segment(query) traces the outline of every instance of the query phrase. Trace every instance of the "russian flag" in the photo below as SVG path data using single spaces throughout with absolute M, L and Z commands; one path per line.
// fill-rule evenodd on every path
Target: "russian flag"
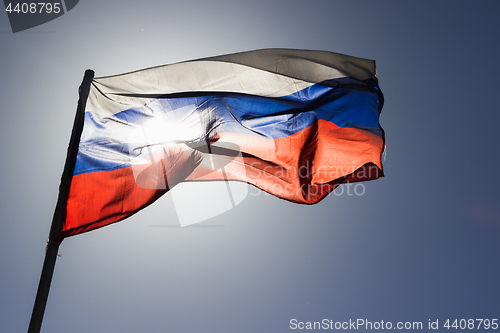
M 315 204 L 342 183 L 372 180 L 383 176 L 381 158 L 384 147 L 384 133 L 379 124 L 379 116 L 383 103 L 374 61 L 323 51 L 268 49 L 208 58 L 156 67 L 120 75 L 92 79 L 85 110 L 84 123 L 68 199 L 62 237 L 83 233 L 124 219 L 150 204 L 178 183 L 193 181 L 234 180 L 248 183 L 276 196 L 296 203 Z

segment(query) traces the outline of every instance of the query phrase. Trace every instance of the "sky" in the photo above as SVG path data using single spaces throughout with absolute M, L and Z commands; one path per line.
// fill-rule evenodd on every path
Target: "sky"
M 24 32 L 12 33 L 6 13 L 0 14 L 0 185 L 0 333 L 27 331 L 44 257 L 45 247 L 78 99 L 78 89 L 86 69 L 92 68 L 98 77 L 199 58 L 264 48 L 292 48 L 330 51 L 376 60 L 380 85 L 386 100 L 379 120 L 386 133 L 386 150 L 383 158 L 385 177 L 365 184 L 362 195 L 335 192 L 315 206 L 293 204 L 250 188 L 248 197 L 232 210 L 193 226 L 180 229 L 170 193 L 129 219 L 94 231 L 65 239 L 61 244 L 41 332 L 293 332 L 291 321 L 312 322 L 326 319 L 341 323 L 360 319 L 372 322 L 423 322 L 423 332 L 437 319 L 441 331 L 447 319 L 500 319 L 500 177 L 496 169 L 500 161 L 498 127 L 500 120 L 498 97 L 500 21 L 499 1 L 260 1 L 154 1 L 81 1 L 68 14 Z

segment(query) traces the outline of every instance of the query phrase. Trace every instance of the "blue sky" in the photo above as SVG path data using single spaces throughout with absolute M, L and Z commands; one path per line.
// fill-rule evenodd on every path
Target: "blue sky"
M 315 206 L 296 205 L 250 189 L 251 195 L 233 210 L 190 228 L 179 228 L 170 194 L 124 222 L 64 240 L 61 246 L 41 332 L 290 332 L 290 320 L 306 321 L 364 319 L 374 322 L 424 322 L 451 319 L 500 318 L 500 268 L 498 262 L 500 228 L 499 151 L 498 61 L 500 33 L 500 4 L 495 1 L 186 1 L 81 1 L 72 11 L 49 23 L 13 35 L 6 14 L 0 14 L 0 134 L 2 151 L 0 181 L 0 332 L 26 332 L 44 257 L 44 251 L 78 98 L 78 87 L 87 68 L 93 68 L 98 77 L 191 59 L 270 47 L 326 50 L 376 60 L 385 102 L 380 121 L 386 133 L 385 178 L 366 183 L 364 195 L 333 194 Z

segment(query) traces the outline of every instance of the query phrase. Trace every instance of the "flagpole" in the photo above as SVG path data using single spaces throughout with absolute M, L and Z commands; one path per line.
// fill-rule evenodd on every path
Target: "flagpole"
M 80 139 L 83 128 L 85 109 L 86 103 L 89 93 L 92 80 L 95 72 L 89 69 L 85 71 L 84 78 L 79 88 L 79 99 L 75 118 L 69 145 L 67 150 L 67 154 L 60 185 L 58 198 L 52 221 L 41 275 L 29 326 L 28 333 L 39 333 L 41 328 L 43 318 L 56 261 L 59 246 L 63 239 L 61 235 L 63 224 L 66 218 L 66 206 L 77 156 Z

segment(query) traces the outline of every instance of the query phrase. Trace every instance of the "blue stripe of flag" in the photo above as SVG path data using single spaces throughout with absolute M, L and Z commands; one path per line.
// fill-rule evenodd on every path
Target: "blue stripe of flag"
M 215 129 L 206 132 L 205 142 L 220 132 L 236 133 L 261 136 L 271 139 L 276 139 L 292 135 L 312 125 L 319 119 L 330 121 L 340 127 L 357 128 L 381 136 L 382 131 L 379 125 L 379 115 L 382 101 L 379 100 L 378 87 L 375 83 L 369 84 L 349 79 L 331 80 L 323 84 L 316 84 L 287 96 L 275 98 L 241 94 L 231 94 L 227 93 L 198 96 L 173 98 L 168 96 L 157 98 L 156 105 L 160 104 L 162 109 L 153 111 L 147 105 L 140 107 L 128 109 L 113 115 L 102 117 L 89 112 L 85 114 L 84 131 L 74 172 L 75 175 L 90 172 L 109 170 L 130 166 L 127 158 L 128 150 L 127 143 L 116 139 L 115 133 L 110 133 L 110 124 L 113 124 L 113 132 L 118 128 L 123 132 L 120 138 L 125 138 L 126 134 L 153 117 L 155 112 L 167 112 L 189 106 L 197 106 L 200 112 L 211 112 L 218 125 Z M 110 154 L 114 157 L 109 159 Z

